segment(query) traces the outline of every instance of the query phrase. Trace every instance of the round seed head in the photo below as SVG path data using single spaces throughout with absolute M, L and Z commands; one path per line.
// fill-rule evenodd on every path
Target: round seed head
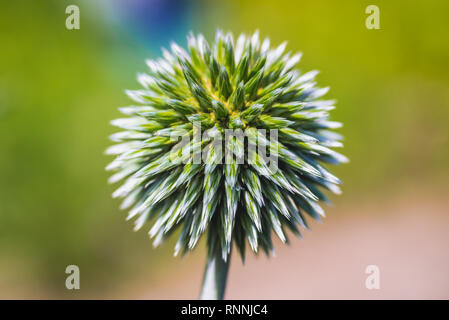
M 301 73 L 296 67 L 302 55 L 285 53 L 286 43 L 271 49 L 268 38 L 260 42 L 258 32 L 250 36 L 240 35 L 235 42 L 232 34 L 218 31 L 214 43 L 209 44 L 202 35 L 189 35 L 187 51 L 175 44 L 171 44 L 171 51 L 163 50 L 163 58 L 147 61 L 148 72 L 137 76 L 142 89 L 126 91 L 135 104 L 119 110 L 126 116 L 111 123 L 123 130 L 110 136 L 116 144 L 108 149 L 107 153 L 117 156 L 106 169 L 116 171 L 109 182 L 123 182 L 113 195 L 124 199 L 121 208 L 129 210 L 129 219 L 135 219 L 135 230 L 150 224 L 149 234 L 157 245 L 179 228 L 179 237 L 174 253 L 185 253 L 194 248 L 203 234 L 207 232 L 207 243 L 210 250 L 219 250 L 226 261 L 233 242 L 244 259 L 246 242 L 256 254 L 260 248 L 267 253 L 273 249 L 271 234 L 276 234 L 283 242 L 287 242 L 287 229 L 300 236 L 299 227 L 307 228 L 306 215 L 318 220 L 325 214 L 318 202 L 327 200 L 323 188 L 338 194 L 340 181 L 325 168 L 324 164 L 337 164 L 348 160 L 332 148 L 341 147 L 341 136 L 332 131 L 341 124 L 329 120 L 329 111 L 334 108 L 334 101 L 322 99 L 329 89 L 317 87 L 314 79 L 317 72 Z

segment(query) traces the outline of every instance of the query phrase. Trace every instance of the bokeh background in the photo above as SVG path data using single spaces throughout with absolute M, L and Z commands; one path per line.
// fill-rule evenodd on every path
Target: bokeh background
M 145 231 L 132 232 L 132 222 L 125 222 L 126 213 L 118 210 L 119 203 L 110 196 L 115 187 L 107 184 L 108 175 L 103 169 L 110 160 L 103 152 L 110 143 L 107 137 L 115 130 L 108 122 L 119 115 L 117 107 L 130 104 L 123 90 L 137 88 L 136 73 L 146 71 L 144 59 L 159 56 L 161 47 L 174 40 L 185 44 L 185 34 L 190 30 L 204 33 L 210 40 L 217 27 L 237 33 L 258 30 L 276 44 L 288 39 L 290 50 L 304 52 L 301 70 L 321 69 L 318 79 L 322 86 L 331 85 L 329 96 L 339 101 L 332 119 L 345 122 L 341 132 L 346 138 L 344 152 L 352 162 L 333 169 L 344 181 L 342 196 L 332 198 L 335 205 L 326 209 L 328 217 L 322 224 L 312 223 L 312 231 L 287 247 L 277 243 L 276 257 L 250 256 L 244 267 L 237 256 L 232 260 L 227 298 L 307 299 L 314 298 L 398 299 L 402 298 L 449 299 L 449 41 L 448 1 L 297 1 L 115 0 L 2 1 L 0 5 L 0 298 L 125 298 L 150 299 L 197 298 L 204 265 L 204 245 L 183 259 L 172 257 L 174 240 L 154 250 Z M 71 264 L 79 265 L 81 272 L 81 290 L 69 291 L 65 288 L 65 267 Z M 81 29 L 68 31 L 65 27 L 65 8 L 70 4 L 78 5 L 81 12 Z M 367 290 L 365 268 L 372 263 L 380 268 L 381 290 Z M 371 3 L 380 7 L 380 30 L 367 30 L 365 9 Z

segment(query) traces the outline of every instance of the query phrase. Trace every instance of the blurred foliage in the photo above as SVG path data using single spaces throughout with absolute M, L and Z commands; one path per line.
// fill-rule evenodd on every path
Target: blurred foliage
M 333 118 L 346 124 L 342 131 L 346 138 L 344 152 L 351 160 L 351 164 L 335 168 L 337 175 L 342 177 L 344 195 L 335 200 L 339 203 L 350 203 L 361 195 L 375 199 L 380 192 L 398 191 L 404 183 L 430 183 L 447 178 L 449 171 L 449 43 L 446 39 L 449 28 L 449 1 L 374 1 L 380 8 L 381 30 L 366 30 L 365 25 L 365 7 L 373 1 L 267 1 L 191 1 L 185 4 L 185 22 L 164 37 L 165 23 L 174 24 L 171 18 L 149 26 L 158 34 L 153 44 L 150 37 L 135 36 L 136 31 L 128 26 L 130 21 L 110 18 L 107 1 L 3 1 L 0 5 L 0 280 L 0 297 L 8 297 L 14 290 L 5 292 L 3 288 L 15 288 L 19 296 L 45 296 L 44 289 L 51 295 L 66 295 L 64 268 L 69 264 L 78 264 L 82 271 L 82 296 L 100 294 L 111 288 L 109 279 L 124 280 L 140 274 L 161 272 L 161 262 L 170 259 L 172 243 L 153 251 L 145 232 L 133 233 L 131 224 L 124 222 L 125 214 L 118 211 L 118 203 L 110 198 L 113 187 L 107 185 L 107 174 L 103 168 L 111 159 L 102 154 L 109 142 L 107 136 L 115 130 L 108 123 L 118 115 L 117 107 L 130 104 L 122 90 L 137 87 L 136 72 L 145 70 L 144 58 L 159 54 L 159 47 L 191 29 L 212 36 L 217 26 L 238 33 L 260 30 L 262 36 L 269 36 L 274 44 L 289 40 L 288 50 L 304 52 L 302 64 L 303 70 L 320 69 L 319 84 L 332 86 L 328 96 L 339 100 Z M 78 3 L 81 11 L 81 29 L 69 31 L 65 27 L 65 6 Z M 161 1 L 152 0 L 155 7 Z

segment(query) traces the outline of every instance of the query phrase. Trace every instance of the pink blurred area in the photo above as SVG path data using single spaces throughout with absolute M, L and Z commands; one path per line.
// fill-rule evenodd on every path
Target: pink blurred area
M 427 192 L 407 190 L 401 198 L 385 199 L 374 204 L 362 201 L 353 207 L 340 207 L 328 210 L 328 216 L 323 223 L 314 223 L 310 226 L 313 232 L 305 231 L 303 240 L 293 238 L 290 247 L 276 241 L 276 255 L 268 259 L 261 255 L 259 257 L 249 254 L 244 266 L 236 255 L 232 261 L 226 298 L 231 299 L 449 299 L 449 252 L 447 248 L 449 241 L 449 204 L 444 197 Z M 196 254 L 180 260 L 167 261 L 166 270 L 160 273 L 160 279 L 141 280 L 142 287 L 132 289 L 129 298 L 149 299 L 197 299 L 204 257 Z M 380 271 L 380 289 L 368 290 L 364 284 L 369 275 L 364 272 L 368 265 L 377 265 Z

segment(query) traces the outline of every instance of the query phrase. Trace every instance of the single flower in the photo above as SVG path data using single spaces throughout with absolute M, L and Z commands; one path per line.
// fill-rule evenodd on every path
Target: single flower
M 261 249 L 268 254 L 273 248 L 272 233 L 276 234 L 282 242 L 288 242 L 286 229 L 300 236 L 299 227 L 307 228 L 306 215 L 318 220 L 325 215 L 318 202 L 327 200 L 322 190 L 339 193 L 340 180 L 325 168 L 323 164 L 337 164 L 348 160 L 332 148 L 341 147 L 341 136 L 333 131 L 341 124 L 329 120 L 329 111 L 334 108 L 334 101 L 322 99 L 329 88 L 318 88 L 314 80 L 317 71 L 301 73 L 296 67 L 302 55 L 285 52 L 285 42 L 272 49 L 268 37 L 260 43 L 258 31 L 249 37 L 241 34 L 235 42 L 231 33 L 217 31 L 214 43 L 209 44 L 202 35 L 189 35 L 187 51 L 175 44 L 171 44 L 171 51 L 163 50 L 163 58 L 147 61 L 149 72 L 137 75 L 143 89 L 126 92 L 137 105 L 119 108 L 126 118 L 114 120 L 112 124 L 124 130 L 112 135 L 111 139 L 118 143 L 107 150 L 117 157 L 106 169 L 116 171 L 109 182 L 124 182 L 112 195 L 124 198 L 122 209 L 130 208 L 128 219 L 135 219 L 136 230 L 142 227 L 148 222 L 152 223 L 149 232 L 156 246 L 179 228 L 178 240 L 174 254 L 183 254 L 195 248 L 202 235 L 206 232 L 209 257 L 204 286 L 221 292 L 204 297 L 223 297 L 224 286 L 215 289 L 213 282 L 224 275 L 225 282 L 228 263 L 233 242 L 244 260 L 246 244 L 256 253 Z M 208 271 L 213 280 L 208 280 Z

